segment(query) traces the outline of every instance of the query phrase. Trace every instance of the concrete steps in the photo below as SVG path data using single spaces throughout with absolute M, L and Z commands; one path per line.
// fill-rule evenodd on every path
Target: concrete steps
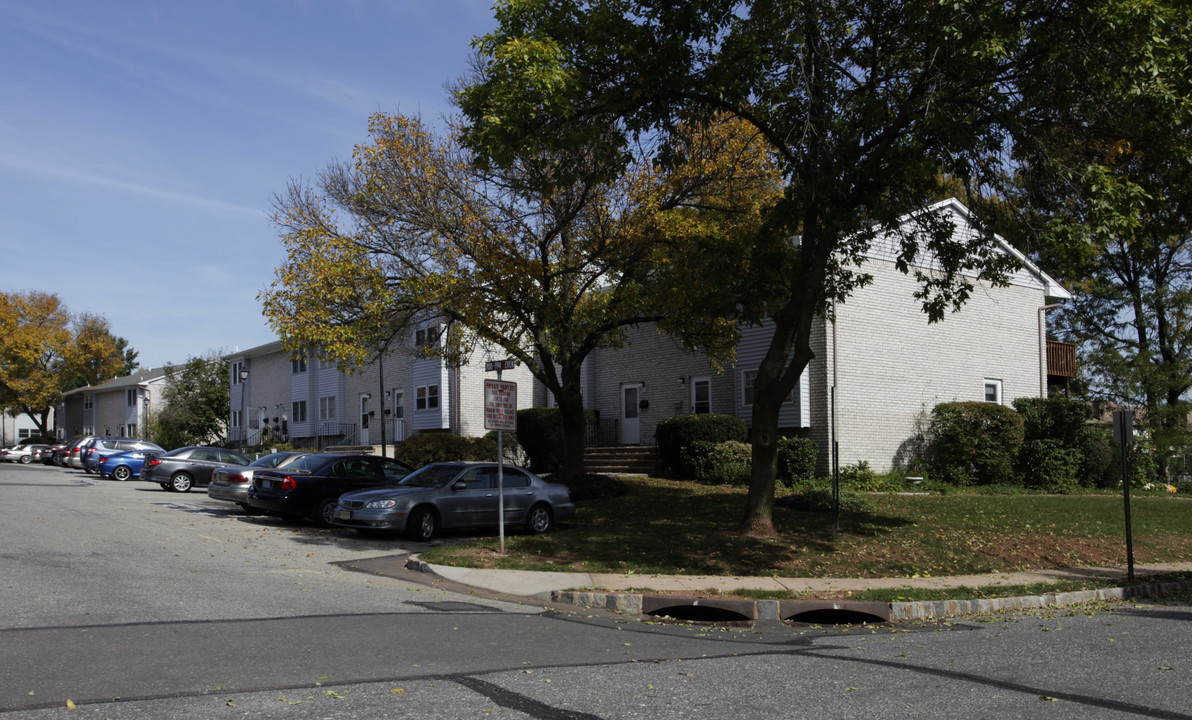
M 585 449 L 585 463 L 587 472 L 602 474 L 640 474 L 647 475 L 656 472 L 658 461 L 656 448 L 647 446 L 619 446 L 615 447 L 590 447 Z

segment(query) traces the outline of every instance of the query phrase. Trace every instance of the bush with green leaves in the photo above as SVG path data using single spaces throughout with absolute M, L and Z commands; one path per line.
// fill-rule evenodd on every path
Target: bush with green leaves
M 796 437 L 781 437 L 778 441 L 778 469 L 779 477 L 788 483 L 791 487 L 811 481 L 814 477 L 818 455 L 818 444 L 810 438 Z
M 1024 483 L 1027 487 L 1038 488 L 1050 493 L 1069 494 L 1078 492 L 1081 488 L 1083 475 L 1084 453 L 1078 448 L 1066 445 L 1059 440 L 1047 439 L 1031 439 L 1024 442 L 1020 450 L 1017 465 Z
M 539 473 L 552 472 L 561 468 L 564 463 L 564 437 L 561 413 L 558 408 L 530 408 L 519 410 L 517 414 L 518 429 L 515 434 L 517 442 L 525 453 L 531 469 Z M 587 427 L 598 426 L 599 418 L 598 411 L 591 409 L 584 409 Z
M 728 441 L 717 443 L 697 439 L 682 449 L 683 463 L 693 469 L 691 476 L 699 482 L 740 486 L 749 485 L 752 463 L 752 447 L 747 443 L 736 441 Z
M 683 477 L 694 477 L 695 469 L 684 462 L 682 450 L 698 440 L 716 443 L 728 441 L 747 442 L 748 432 L 744 420 L 735 416 L 720 414 L 686 414 L 665 419 L 659 422 L 656 428 L 655 435 L 660 460 L 663 466 L 671 472 Z
M 1012 408 L 989 402 L 949 402 L 939 404 L 932 409 L 929 433 L 931 474 L 937 479 L 956 485 L 983 485 L 1016 482 L 1014 463 L 1024 438 L 1023 417 Z
M 466 437 L 444 432 L 420 433 L 408 438 L 396 446 L 393 457 L 417 468 L 432 462 L 457 461 L 494 461 L 497 455 L 497 444 L 494 439 L 477 437 Z

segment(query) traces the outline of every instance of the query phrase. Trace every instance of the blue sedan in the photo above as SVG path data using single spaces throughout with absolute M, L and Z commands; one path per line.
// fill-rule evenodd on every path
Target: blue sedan
M 97 468 L 101 477 L 111 477 L 117 480 L 124 481 L 139 477 L 144 461 L 146 452 L 142 450 L 137 450 L 106 456 L 102 456 Z

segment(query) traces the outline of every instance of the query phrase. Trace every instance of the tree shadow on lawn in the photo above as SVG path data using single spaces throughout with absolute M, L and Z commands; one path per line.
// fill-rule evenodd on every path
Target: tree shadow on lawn
M 842 537 L 858 536 L 872 538 L 912 523 L 909 519 L 868 512 L 841 513 L 840 532 L 833 532 L 830 513 L 796 511 L 777 505 L 772 516 L 779 536 L 765 538 L 745 535 L 735 530 L 744 513 L 746 496 L 744 489 L 651 479 L 633 482 L 624 495 L 581 504 L 575 523 L 557 533 L 522 538 L 515 551 L 526 556 L 534 556 L 557 568 L 592 572 L 733 575 L 770 575 L 789 567 L 807 564 L 808 556 L 838 553 Z

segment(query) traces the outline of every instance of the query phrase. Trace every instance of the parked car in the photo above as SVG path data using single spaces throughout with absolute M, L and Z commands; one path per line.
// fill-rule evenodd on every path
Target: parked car
M 32 462 L 34 451 L 45 447 L 45 445 L 39 444 L 20 444 L 6 449 L 0 454 L 0 458 L 7 462 L 16 462 L 22 464 L 28 464 Z
M 312 453 L 306 452 L 291 451 L 272 453 L 261 457 L 244 466 L 217 468 L 212 473 L 211 480 L 207 487 L 207 495 L 214 499 L 238 503 L 246 514 L 260 514 L 259 510 L 248 504 L 247 496 L 255 471 L 259 469 L 285 467 L 298 459 Z
M 102 455 L 97 466 L 97 471 L 101 477 L 111 477 L 116 480 L 125 481 L 139 477 L 148 451 L 144 450 L 134 450 L 125 452 L 106 455 Z
M 369 455 L 313 454 L 300 458 L 284 468 L 255 470 L 247 498 L 248 505 L 269 514 L 279 515 L 293 521 L 308 517 L 323 525 L 328 525 L 341 494 L 369 487 L 394 484 L 412 472 L 411 466 L 397 460 Z
M 409 475 L 395 486 L 347 493 L 341 496 L 330 520 L 332 524 L 368 532 L 404 532 L 415 540 L 428 541 L 441 529 L 498 526 L 498 463 L 442 462 L 428 464 Z M 572 518 L 576 512 L 569 490 L 565 485 L 546 482 L 532 472 L 519 467 L 505 465 L 503 471 L 504 516 L 506 525 L 523 527 L 531 533 L 547 532 L 555 522 Z
M 146 440 L 131 438 L 115 438 L 105 437 L 95 439 L 81 456 L 83 468 L 86 472 L 97 472 L 102 458 L 131 451 L 138 450 L 156 453 L 166 453 L 165 449 L 155 443 Z
M 72 442 L 63 455 L 62 465 L 65 467 L 71 467 L 75 469 L 82 469 L 82 454 L 85 450 L 97 436 L 80 436 Z
M 179 492 L 189 492 L 196 485 L 206 485 L 210 480 L 212 472 L 219 467 L 249 465 L 249 459 L 238 453 L 226 449 L 206 446 L 187 446 L 159 455 L 151 453 L 147 456 L 141 471 L 141 480 L 158 483 L 163 489 Z

